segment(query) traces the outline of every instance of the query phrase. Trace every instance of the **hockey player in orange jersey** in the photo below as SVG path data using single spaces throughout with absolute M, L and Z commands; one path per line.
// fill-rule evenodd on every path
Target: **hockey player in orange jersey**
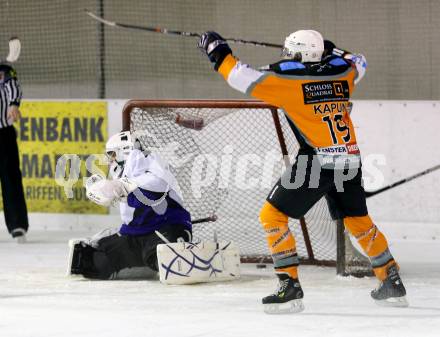
M 303 310 L 303 292 L 298 279 L 298 259 L 295 240 L 288 226 L 288 217 L 299 219 L 324 195 L 333 202 L 342 213 L 345 226 L 357 240 L 369 258 L 380 284 L 371 294 L 378 304 L 398 306 L 407 306 L 406 291 L 398 273 L 399 268 L 389 250 L 386 239 L 368 215 L 365 194 L 362 184 L 361 160 L 354 129 L 350 116 L 349 101 L 358 82 L 365 74 L 366 61 L 363 55 L 355 55 L 336 48 L 330 48 L 324 57 L 324 42 L 320 33 L 312 30 L 300 30 L 289 35 L 285 40 L 282 60 L 263 69 L 257 70 L 239 61 L 233 54 L 225 40 L 216 32 L 205 32 L 200 38 L 198 46 L 208 57 L 214 67 L 234 89 L 273 105 L 283 110 L 300 146 L 296 161 L 283 175 L 269 194 L 260 214 L 260 220 L 266 233 L 268 246 L 274 262 L 275 272 L 279 279 L 279 286 L 275 293 L 262 299 L 265 312 L 270 313 L 299 312 Z

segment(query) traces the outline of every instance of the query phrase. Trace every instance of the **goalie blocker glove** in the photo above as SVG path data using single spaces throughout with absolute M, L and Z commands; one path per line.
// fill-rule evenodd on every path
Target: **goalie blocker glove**
M 198 43 L 198 48 L 202 50 L 206 54 L 213 65 L 216 72 L 220 66 L 227 55 L 231 54 L 232 51 L 223 37 L 221 37 L 217 32 L 209 31 L 202 34 Z

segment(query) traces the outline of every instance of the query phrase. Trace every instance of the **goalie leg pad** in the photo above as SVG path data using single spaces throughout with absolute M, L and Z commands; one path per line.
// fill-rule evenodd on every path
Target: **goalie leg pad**
M 69 275 L 82 275 L 89 278 L 97 278 L 99 273 L 94 264 L 93 259 L 94 254 L 97 250 L 88 244 L 86 239 L 73 239 L 69 241 L 69 255 L 67 273 Z
M 160 281 L 165 284 L 190 284 L 208 282 L 233 280 L 240 277 L 240 256 L 238 247 L 232 242 L 206 242 L 194 243 L 182 242 L 163 244 L 157 245 L 157 254 L 159 269 Z
M 165 243 L 164 239 L 170 242 L 176 242 L 181 239 L 185 241 L 189 241 L 191 235 L 183 224 L 175 224 L 171 225 L 164 226 L 158 230 L 158 231 L 162 237 L 160 237 L 155 233 L 139 238 L 142 249 L 142 257 L 144 264 L 148 266 L 152 269 L 157 272 L 159 270 L 158 266 L 157 249 L 157 245 Z
M 141 248 L 138 242 L 138 238 L 134 237 L 116 234 L 114 234 L 103 238 L 98 241 L 98 250 L 94 255 L 94 264 L 99 271 L 101 279 L 112 279 L 117 277 L 119 272 L 128 268 L 141 267 L 145 266 L 142 259 L 141 252 Z
M 69 245 L 70 249 L 69 258 L 68 275 L 81 275 L 87 278 L 94 279 L 99 279 L 103 280 L 116 278 L 119 272 L 124 269 L 135 267 L 145 267 L 142 259 L 140 246 L 136 244 L 136 238 L 115 234 L 110 236 L 105 237 L 94 243 L 93 247 L 89 244 L 88 240 L 82 239 L 70 240 Z
M 144 277 L 150 278 L 158 271 L 156 247 L 164 241 L 154 233 L 141 236 L 131 236 L 116 234 L 107 230 L 96 235 L 91 239 L 76 239 L 68 241 L 70 247 L 68 271 L 68 275 L 82 275 L 85 277 L 93 279 L 107 279 L 122 278 L 127 279 Z M 158 230 L 168 241 L 177 241 L 180 237 L 185 240 L 189 240 L 189 234 L 184 225 L 177 224 L 164 227 Z

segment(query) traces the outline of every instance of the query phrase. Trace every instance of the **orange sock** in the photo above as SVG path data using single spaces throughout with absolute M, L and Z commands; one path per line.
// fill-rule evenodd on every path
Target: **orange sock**
M 269 203 L 265 202 L 260 213 L 260 220 L 266 233 L 268 246 L 273 259 L 275 271 L 277 273 L 288 273 L 293 278 L 298 279 L 298 268 L 299 262 L 296 250 L 296 242 L 288 226 L 288 216 L 281 212 Z
M 365 252 L 369 257 L 375 274 L 378 279 L 383 280 L 387 277 L 387 270 L 390 265 L 395 265 L 396 263 L 389 250 L 387 241 L 385 237 L 374 224 L 369 216 L 356 217 L 348 217 L 344 218 L 344 225 L 357 240 Z

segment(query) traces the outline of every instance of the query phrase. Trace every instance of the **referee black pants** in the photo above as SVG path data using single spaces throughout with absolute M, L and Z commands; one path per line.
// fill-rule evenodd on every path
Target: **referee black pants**
M 0 128 L 0 140 L 2 157 L 0 160 L 0 178 L 3 201 L 3 208 L 5 217 L 5 221 L 9 232 L 11 233 L 14 229 L 21 228 L 27 231 L 28 229 L 28 220 L 27 209 L 23 190 L 22 177 L 19 165 L 19 154 L 17 142 L 17 135 L 14 126 L 10 126 L 8 127 Z

